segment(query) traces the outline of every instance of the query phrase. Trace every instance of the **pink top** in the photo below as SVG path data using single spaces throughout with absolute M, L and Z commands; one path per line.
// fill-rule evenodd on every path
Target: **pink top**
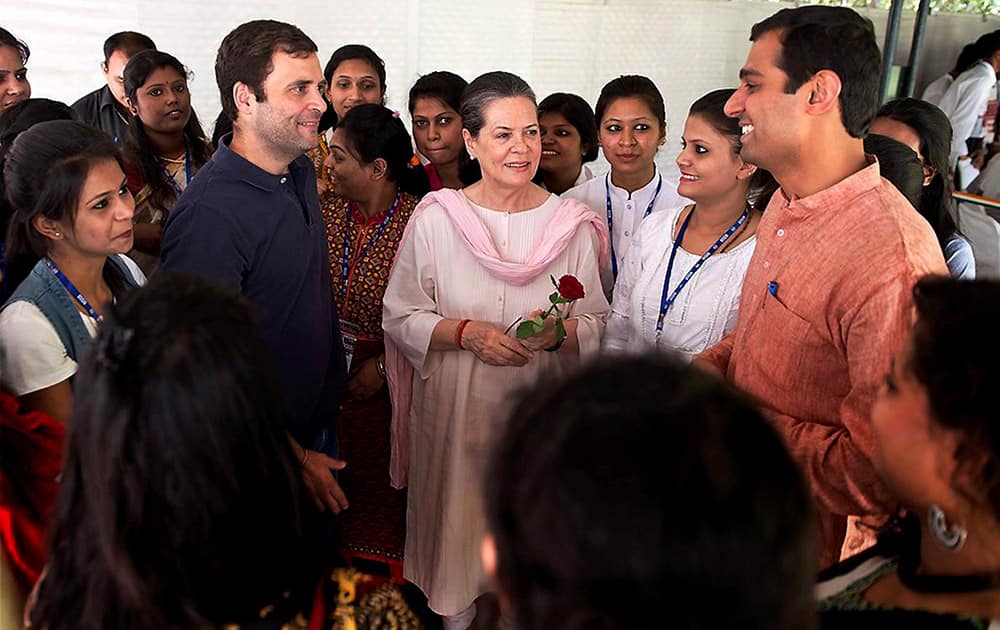
M 757 229 L 757 248 L 748 268 L 742 290 L 737 329 L 699 356 L 721 368 L 729 380 L 757 399 L 801 466 L 818 505 L 821 568 L 839 560 L 848 515 L 889 515 L 895 503 L 871 464 L 875 444 L 869 413 L 893 355 L 901 345 L 910 324 L 912 287 L 921 276 L 948 272 L 933 231 L 892 185 L 880 177 L 878 163 L 872 164 L 830 188 L 810 196 L 789 201 L 780 190 L 772 199 Z

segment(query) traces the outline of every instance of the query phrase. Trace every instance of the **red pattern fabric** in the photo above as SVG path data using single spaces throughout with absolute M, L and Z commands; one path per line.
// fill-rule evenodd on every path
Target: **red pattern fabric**
M 412 195 L 402 194 L 399 206 L 377 240 L 373 240 L 389 209 L 368 218 L 354 209 L 351 201 L 336 195 L 323 196 L 322 209 L 329 247 L 331 280 L 339 317 L 358 326 L 363 339 L 382 341 L 382 302 L 394 257 L 406 225 L 419 200 Z M 345 235 L 349 243 L 349 260 L 347 286 L 342 287 L 344 245 Z
M 0 390 L 0 541 L 5 556 L 24 592 L 29 592 L 37 580 L 45 564 L 45 536 L 55 502 L 66 431 L 61 423 L 41 412 L 21 413 L 16 398 Z
M 391 488 L 389 476 L 391 404 L 387 387 L 365 401 L 344 400 L 337 421 L 341 456 L 349 465 L 341 473 L 340 480 L 351 505 L 340 517 L 342 539 L 351 556 L 387 562 L 393 574 L 400 575 L 405 533 L 406 491 Z M 353 324 L 359 336 L 353 354 L 352 369 L 384 352 L 382 324 L 382 302 L 392 264 L 406 225 L 419 199 L 403 193 L 398 207 L 377 239 L 373 241 L 388 213 L 388 209 L 369 218 L 354 209 L 351 201 L 335 195 L 323 195 L 322 208 L 328 238 L 332 287 L 340 318 Z M 344 239 L 349 243 L 347 283 L 343 284 Z

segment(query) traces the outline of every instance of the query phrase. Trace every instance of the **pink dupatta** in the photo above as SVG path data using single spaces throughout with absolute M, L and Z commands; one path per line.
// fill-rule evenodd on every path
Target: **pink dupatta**
M 416 219 L 425 209 L 434 204 L 442 206 L 467 248 L 492 276 L 516 286 L 524 286 L 540 275 L 565 249 L 578 230 L 588 223 L 595 230 L 599 241 L 599 260 L 602 268 L 607 265 L 609 258 L 609 232 L 604 220 L 581 202 L 571 199 L 563 199 L 543 230 L 524 263 L 514 263 L 502 259 L 486 227 L 470 205 L 463 193 L 449 188 L 428 193 L 414 210 L 404 231 L 397 254 L 407 240 Z M 404 488 L 408 481 L 409 455 L 408 425 L 412 394 L 413 367 L 389 336 L 385 334 L 386 372 L 392 404 L 390 479 L 394 488 Z

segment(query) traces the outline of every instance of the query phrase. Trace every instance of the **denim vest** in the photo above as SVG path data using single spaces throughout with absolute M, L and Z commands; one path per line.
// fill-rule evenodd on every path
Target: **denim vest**
M 55 276 L 47 267 L 45 260 L 40 259 L 29 275 L 17 288 L 3 307 L 4 308 L 15 302 L 24 301 L 35 305 L 53 326 L 63 345 L 69 358 L 77 363 L 91 342 L 91 336 L 79 313 L 74 300 Z M 117 271 L 129 287 L 137 287 L 138 283 L 122 259 L 117 256 L 109 256 L 107 260 Z

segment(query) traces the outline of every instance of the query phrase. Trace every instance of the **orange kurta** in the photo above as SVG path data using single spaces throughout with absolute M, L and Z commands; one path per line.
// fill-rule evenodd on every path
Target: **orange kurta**
M 848 515 L 883 516 L 894 510 L 894 502 L 871 464 L 875 442 L 870 420 L 871 409 L 893 354 L 898 350 L 911 323 L 912 285 L 925 274 L 948 274 L 941 250 L 929 225 L 890 183 L 880 177 L 878 163 L 874 163 L 830 188 L 810 196 L 789 201 L 780 190 L 772 199 L 757 230 L 758 245 L 743 282 L 739 322 L 735 331 L 700 356 L 718 366 L 732 382 L 753 396 L 785 439 L 816 499 L 820 529 L 820 564 L 822 568 L 839 560 Z

